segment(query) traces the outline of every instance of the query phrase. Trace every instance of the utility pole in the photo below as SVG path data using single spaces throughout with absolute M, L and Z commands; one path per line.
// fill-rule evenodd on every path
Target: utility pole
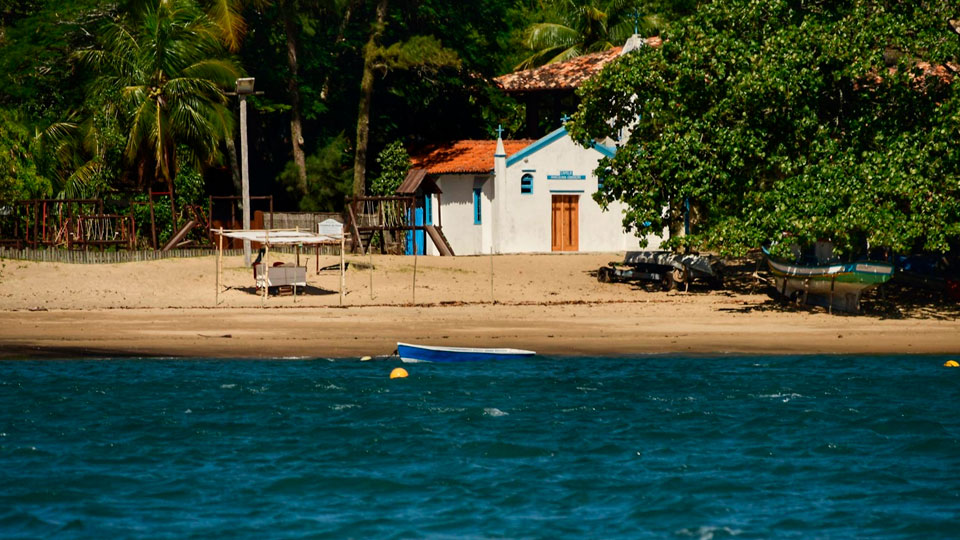
M 242 211 L 243 229 L 250 230 L 250 200 L 248 158 L 247 115 L 247 104 L 246 100 L 248 95 L 254 94 L 254 78 L 241 78 L 236 80 L 236 92 L 239 97 L 240 103 L 241 156 L 242 203 Z M 251 266 L 251 244 L 249 239 L 243 239 L 244 262 L 245 266 Z

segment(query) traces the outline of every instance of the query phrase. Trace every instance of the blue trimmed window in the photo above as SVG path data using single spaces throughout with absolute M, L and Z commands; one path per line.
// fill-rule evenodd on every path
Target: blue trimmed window
M 526 173 L 521 177 L 520 186 L 520 190 L 521 194 L 533 194 L 533 174 Z
M 479 226 L 482 222 L 481 203 L 481 193 L 482 189 L 478 187 L 473 189 L 473 206 L 474 224 Z

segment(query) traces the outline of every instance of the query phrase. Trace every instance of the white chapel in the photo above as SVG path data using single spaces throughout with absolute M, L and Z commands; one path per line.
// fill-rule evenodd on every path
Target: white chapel
M 641 249 L 635 232 L 625 232 L 622 224 L 624 209 L 623 203 L 613 202 L 604 211 L 592 197 L 601 186 L 595 172 L 602 157 L 613 157 L 617 148 L 608 141 L 595 143 L 589 148 L 578 145 L 569 136 L 565 127 L 560 127 L 536 139 L 503 140 L 499 132 L 496 140 L 463 140 L 428 146 L 412 156 L 413 168 L 398 193 L 419 197 L 417 224 L 439 226 L 454 254 L 462 255 L 552 252 L 609 252 Z M 505 91 L 510 91 L 510 84 L 524 92 L 548 84 L 552 88 L 571 92 L 577 85 L 624 52 L 620 47 L 569 61 L 506 75 L 497 81 Z M 442 249 L 421 235 L 416 242 L 420 254 L 440 254 Z M 652 234 L 647 237 L 647 249 L 657 249 L 661 238 Z M 537 123 L 537 118 L 528 119 L 528 123 Z

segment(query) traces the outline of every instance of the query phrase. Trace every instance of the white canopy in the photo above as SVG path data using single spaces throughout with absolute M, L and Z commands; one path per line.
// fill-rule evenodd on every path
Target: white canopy
M 228 230 L 212 229 L 214 233 L 221 234 L 225 237 L 252 241 L 267 245 L 288 245 L 336 243 L 341 243 L 341 235 L 323 235 L 307 231 L 254 229 L 238 230 Z

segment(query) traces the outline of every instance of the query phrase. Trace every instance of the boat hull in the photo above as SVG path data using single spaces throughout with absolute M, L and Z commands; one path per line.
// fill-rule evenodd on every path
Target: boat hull
M 767 256 L 767 262 L 777 288 L 785 297 L 792 298 L 797 293 L 803 293 L 805 301 L 851 312 L 858 312 L 860 298 L 863 292 L 887 282 L 894 274 L 894 265 L 877 262 L 859 262 L 822 265 L 800 265 L 776 260 Z M 824 298 L 810 300 L 809 295 L 819 296 Z
M 535 351 L 530 351 L 518 349 L 497 349 L 426 346 L 398 343 L 397 352 L 403 362 L 443 362 L 447 363 L 454 362 L 471 362 L 497 360 L 511 360 L 529 358 L 535 355 Z

